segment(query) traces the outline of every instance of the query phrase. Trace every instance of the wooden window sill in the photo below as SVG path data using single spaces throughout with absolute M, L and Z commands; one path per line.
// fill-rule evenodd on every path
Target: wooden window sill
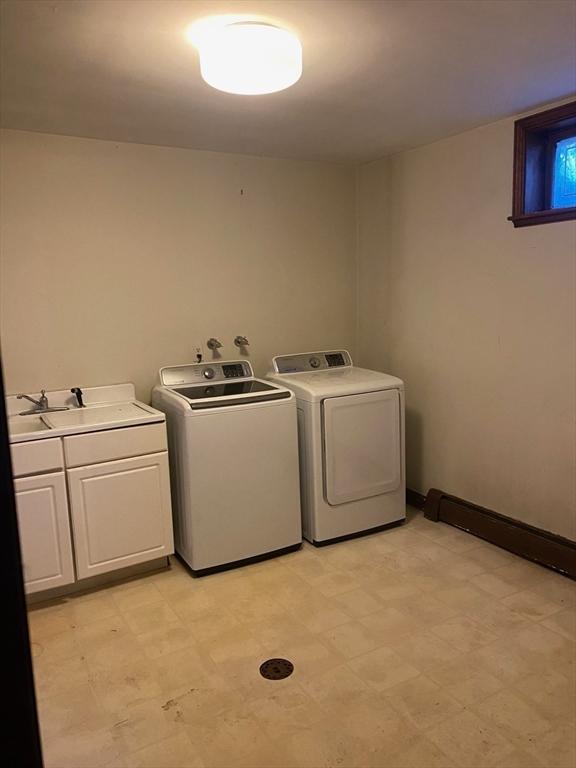
M 576 207 L 569 208 L 550 209 L 508 217 L 508 220 L 513 222 L 515 228 L 562 221 L 567 221 L 576 219 Z

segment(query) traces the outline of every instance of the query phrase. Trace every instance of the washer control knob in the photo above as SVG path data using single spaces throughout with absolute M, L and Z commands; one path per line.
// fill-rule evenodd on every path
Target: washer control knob
M 312 368 L 316 369 L 320 367 L 321 363 L 320 359 L 318 357 L 314 356 L 309 359 L 309 363 Z
M 203 374 L 204 378 L 209 379 L 213 379 L 215 375 L 215 371 L 212 367 L 208 367 L 203 370 Z

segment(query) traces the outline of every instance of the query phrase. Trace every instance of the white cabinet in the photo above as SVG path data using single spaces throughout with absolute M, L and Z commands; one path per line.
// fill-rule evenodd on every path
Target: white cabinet
M 13 443 L 11 447 L 26 593 L 32 593 L 64 586 L 84 579 L 168 556 L 174 552 L 165 422 L 159 422 Z
M 71 517 L 74 535 L 77 578 L 82 579 L 171 554 L 173 550 L 173 541 L 167 451 L 71 469 L 67 470 Z
M 63 471 L 50 474 L 39 475 L 14 480 L 25 586 L 27 594 L 69 584 L 75 581 L 65 479 Z

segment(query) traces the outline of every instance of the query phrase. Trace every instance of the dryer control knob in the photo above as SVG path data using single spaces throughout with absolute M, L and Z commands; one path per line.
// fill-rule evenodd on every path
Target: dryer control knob
M 209 367 L 208 367 L 203 370 L 203 374 L 204 378 L 209 379 L 213 379 L 215 375 L 215 372 L 213 368 Z
M 315 369 L 319 367 L 321 363 L 320 359 L 317 357 L 310 357 L 309 362 L 310 366 Z

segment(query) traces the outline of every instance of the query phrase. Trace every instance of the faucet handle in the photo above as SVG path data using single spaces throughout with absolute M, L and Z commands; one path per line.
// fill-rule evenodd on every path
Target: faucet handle
M 243 336 L 239 335 L 235 337 L 234 342 L 235 346 L 240 347 L 244 347 L 249 345 L 249 342 L 246 336 Z
M 75 387 L 70 390 L 75 396 L 77 401 L 77 406 L 81 408 L 85 407 L 84 403 L 83 402 L 83 393 L 81 388 L 79 387 Z

